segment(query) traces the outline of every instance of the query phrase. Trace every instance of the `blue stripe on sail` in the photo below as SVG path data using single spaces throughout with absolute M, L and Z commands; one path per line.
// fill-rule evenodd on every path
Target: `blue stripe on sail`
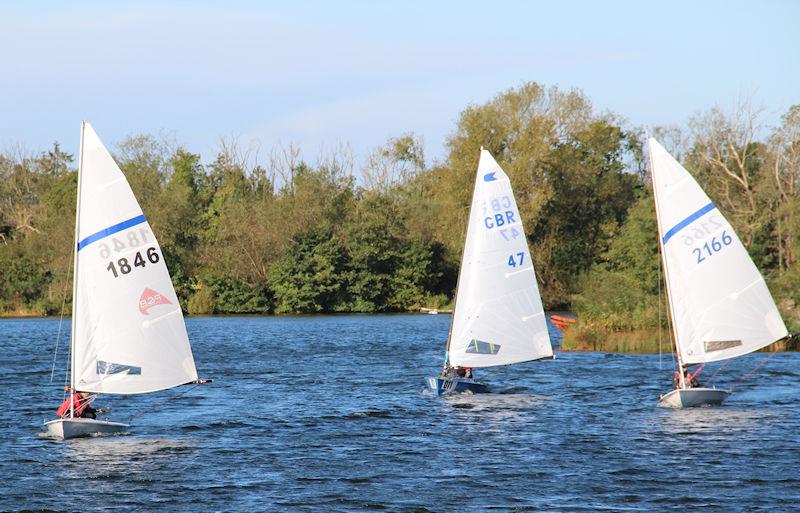
M 77 247 L 78 251 L 90 244 L 97 241 L 133 226 L 146 222 L 146 218 L 145 215 L 140 215 L 130 219 L 114 225 L 90 235 L 79 242 Z
M 664 244 L 681 230 L 702 216 L 715 208 L 713 203 L 708 204 L 687 217 L 665 233 L 662 240 Z

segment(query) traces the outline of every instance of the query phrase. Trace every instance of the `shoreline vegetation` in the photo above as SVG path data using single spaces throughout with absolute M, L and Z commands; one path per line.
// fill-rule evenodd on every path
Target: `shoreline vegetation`
M 632 353 L 647 354 L 668 353 L 672 350 L 672 340 L 669 331 L 654 329 L 641 329 L 625 331 L 614 331 L 588 328 L 583 326 L 579 322 L 564 331 L 561 346 L 561 351 L 597 351 L 619 353 Z
M 599 330 L 576 325 L 570 327 L 564 332 L 560 348 L 562 351 L 626 353 L 637 354 L 669 354 L 674 352 L 674 348 L 671 333 L 666 329 L 659 330 L 655 328 L 624 331 Z M 762 352 L 800 351 L 800 338 L 793 336 L 788 339 L 776 342 L 760 350 Z
M 442 161 L 427 161 L 423 140 L 411 132 L 391 138 L 357 164 L 346 145 L 323 149 L 311 160 L 292 144 L 260 152 L 255 142 L 245 146 L 226 139 L 209 162 L 173 140 L 138 134 L 121 141 L 113 152 L 157 236 L 182 307 L 189 315 L 411 312 L 426 309 L 451 310 L 480 146 L 490 151 L 512 180 L 546 310 L 573 312 L 579 321 L 565 331 L 564 348 L 652 352 L 660 334 L 665 351 L 670 349 L 652 193 L 643 147 L 645 130 L 610 112 L 598 112 L 582 92 L 528 82 L 500 93 L 485 104 L 465 106 L 447 140 Z M 800 104 L 789 108 L 776 126 L 763 126 L 758 109 L 741 102 L 728 112 L 714 106 L 690 119 L 684 127 L 652 127 L 648 130 L 691 172 L 733 226 L 766 280 L 791 333 L 800 331 L 800 178 Z M 0 316 L 59 315 L 66 295 L 65 314 L 70 311 L 71 270 L 77 173 L 77 160 L 56 144 L 40 153 L 11 149 L 0 152 Z

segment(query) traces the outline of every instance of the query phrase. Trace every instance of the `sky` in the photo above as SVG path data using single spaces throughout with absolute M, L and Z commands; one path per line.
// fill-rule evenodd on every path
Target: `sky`
M 171 138 L 209 163 L 225 138 L 266 152 L 276 144 L 296 144 L 309 160 L 326 148 L 348 144 L 358 162 L 388 139 L 411 131 L 422 138 L 430 161 L 446 156 L 445 144 L 465 106 L 489 102 L 498 93 L 528 81 L 583 90 L 598 112 L 612 111 L 635 126 L 685 125 L 690 117 L 715 105 L 730 110 L 738 99 L 747 97 L 764 110 L 764 121 L 775 126 L 789 106 L 800 103 L 800 1 L 494 1 L 228 1 L 154 2 L 143 0 L 135 2 L 0 2 L 0 150 L 13 147 L 40 152 L 57 140 L 68 151 L 77 153 L 80 120 L 88 120 L 111 149 L 129 135 L 149 134 Z

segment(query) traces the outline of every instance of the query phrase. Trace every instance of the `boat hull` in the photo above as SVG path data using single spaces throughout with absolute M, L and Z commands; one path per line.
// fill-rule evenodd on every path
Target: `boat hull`
M 444 378 L 440 376 L 436 377 L 431 377 L 427 379 L 427 384 L 436 396 L 445 394 L 469 392 L 474 393 L 488 393 L 488 385 L 474 381 L 476 380 L 461 378 Z
M 103 434 L 114 434 L 127 432 L 131 426 L 127 424 L 105 420 L 99 420 L 87 418 L 66 418 L 49 421 L 44 424 L 47 430 L 47 435 L 52 438 L 63 440 L 74 438 L 91 436 Z
M 676 389 L 662 396 L 659 401 L 658 406 L 672 408 L 683 408 L 705 406 L 716 406 L 721 404 L 731 392 L 727 390 L 712 388 L 707 388 L 697 387 L 699 388 Z

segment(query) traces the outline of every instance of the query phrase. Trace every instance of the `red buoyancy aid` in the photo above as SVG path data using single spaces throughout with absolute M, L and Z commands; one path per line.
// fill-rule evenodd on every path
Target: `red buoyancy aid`
M 88 405 L 88 402 L 84 401 L 78 394 L 72 394 L 74 397 L 74 416 L 78 418 Z M 69 395 L 62 404 L 58 407 L 57 412 L 57 417 L 63 417 L 68 414 L 70 409 L 71 403 L 71 398 Z

